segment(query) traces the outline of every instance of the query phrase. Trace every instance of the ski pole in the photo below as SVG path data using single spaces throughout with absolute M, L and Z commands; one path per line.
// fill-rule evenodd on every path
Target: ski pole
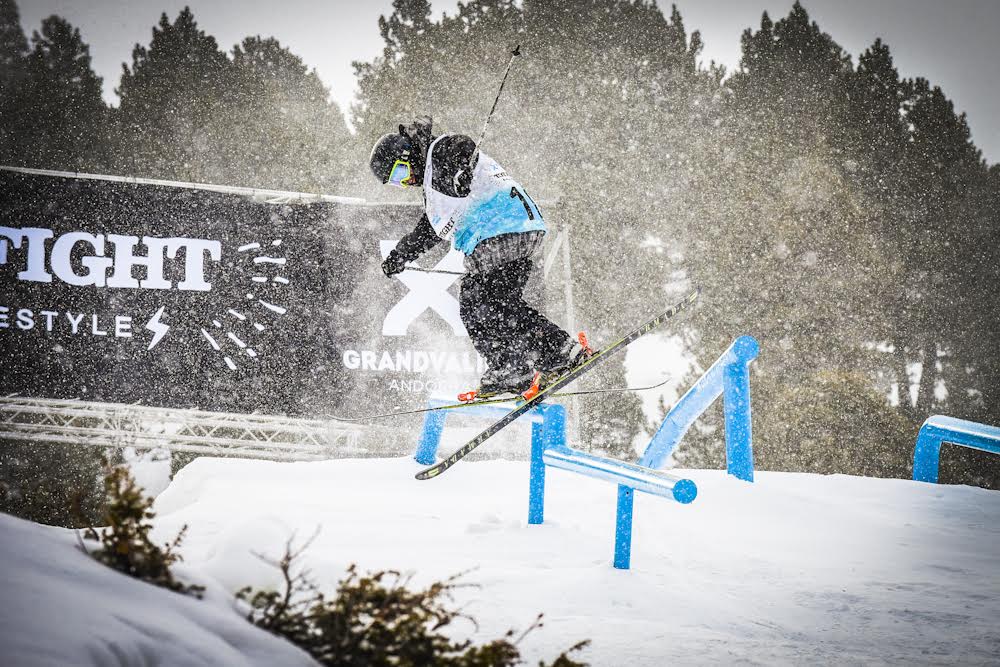
M 420 272 L 429 273 L 446 274 L 463 276 L 467 274 L 463 272 L 434 269 L 429 269 L 407 265 L 403 270 Z
M 482 132 L 473 154 L 473 161 L 478 154 L 480 147 L 485 137 L 488 126 L 497 106 L 506 81 L 513 64 L 516 57 L 520 55 L 520 46 L 518 43 L 513 50 L 505 72 L 500 84 L 498 92 L 491 109 L 484 124 Z

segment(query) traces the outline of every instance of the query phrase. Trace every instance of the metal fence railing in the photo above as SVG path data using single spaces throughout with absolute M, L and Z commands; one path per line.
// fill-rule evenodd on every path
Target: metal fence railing
M 0 439 L 71 445 L 144 449 L 161 449 L 207 455 L 290 461 L 338 458 L 364 453 L 359 443 L 363 428 L 334 421 L 253 414 L 239 414 L 153 407 L 134 404 L 106 403 L 32 398 L 13 395 L 0 398 Z

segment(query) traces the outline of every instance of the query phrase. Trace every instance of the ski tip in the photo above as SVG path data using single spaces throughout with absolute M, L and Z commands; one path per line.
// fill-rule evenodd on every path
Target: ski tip
M 421 481 L 425 480 L 430 479 L 438 475 L 442 470 L 438 464 L 429 468 L 419 471 L 415 476 L 416 479 Z

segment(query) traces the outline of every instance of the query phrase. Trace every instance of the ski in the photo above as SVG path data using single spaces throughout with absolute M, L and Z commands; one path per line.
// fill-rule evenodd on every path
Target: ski
M 394 417 L 470 407 L 508 403 L 517 403 L 525 400 L 517 396 L 505 396 L 507 397 L 485 399 L 468 402 L 459 402 L 438 406 L 353 417 L 327 416 L 328 419 L 345 422 L 362 422 Z M 660 382 L 652 385 L 637 387 L 616 387 L 555 393 L 548 395 L 549 399 L 608 393 L 640 392 L 658 388 L 669 382 L 670 377 Z
M 697 288 L 678 303 L 605 348 L 600 350 L 581 364 L 560 376 L 541 390 L 532 398 L 524 402 L 446 458 L 435 464 L 418 472 L 415 477 L 419 480 L 426 480 L 438 476 L 470 453 L 485 441 L 547 398 L 555 394 L 557 390 L 571 382 L 590 370 L 601 360 L 623 349 L 632 342 L 660 326 L 666 321 L 695 302 L 701 292 Z

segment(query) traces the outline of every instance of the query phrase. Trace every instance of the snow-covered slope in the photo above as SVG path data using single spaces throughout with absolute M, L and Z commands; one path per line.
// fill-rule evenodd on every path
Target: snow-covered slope
M 229 587 L 278 584 L 277 572 L 250 552 L 279 556 L 290 534 L 303 541 L 320 528 L 320 533 L 303 559 L 321 585 L 330 589 L 352 561 L 367 569 L 393 568 L 414 571 L 418 585 L 473 568 L 465 579 L 482 587 L 462 590 L 460 603 L 481 622 L 478 639 L 494 638 L 510 627 L 525 627 L 539 610 L 546 613 L 546 626 L 526 639 L 522 647 L 530 660 L 550 657 L 583 637 L 594 640 L 585 657 L 596 665 L 658 665 L 679 663 L 988 663 L 1000 656 L 1000 493 L 975 488 L 938 486 L 907 481 L 760 472 L 753 486 L 713 471 L 690 471 L 700 488 L 696 502 L 686 506 L 643 495 L 637 497 L 632 571 L 611 568 L 615 487 L 558 470 L 550 472 L 545 525 L 526 525 L 527 463 L 499 461 L 464 463 L 441 478 L 421 483 L 412 478 L 417 466 L 408 459 L 354 460 L 288 464 L 201 458 L 185 468 L 156 502 L 158 539 L 167 540 L 185 523 L 190 525 L 184 553 L 188 567 Z M 116 613 L 125 618 L 152 613 L 137 599 Z
M 293 646 L 250 625 L 232 609 L 232 595 L 211 584 L 202 601 L 136 581 L 104 566 L 80 551 L 72 531 L 33 524 L 0 513 L 0 665 L 15 667 L 83 665 L 120 666 L 171 665 L 315 665 L 308 655 Z

